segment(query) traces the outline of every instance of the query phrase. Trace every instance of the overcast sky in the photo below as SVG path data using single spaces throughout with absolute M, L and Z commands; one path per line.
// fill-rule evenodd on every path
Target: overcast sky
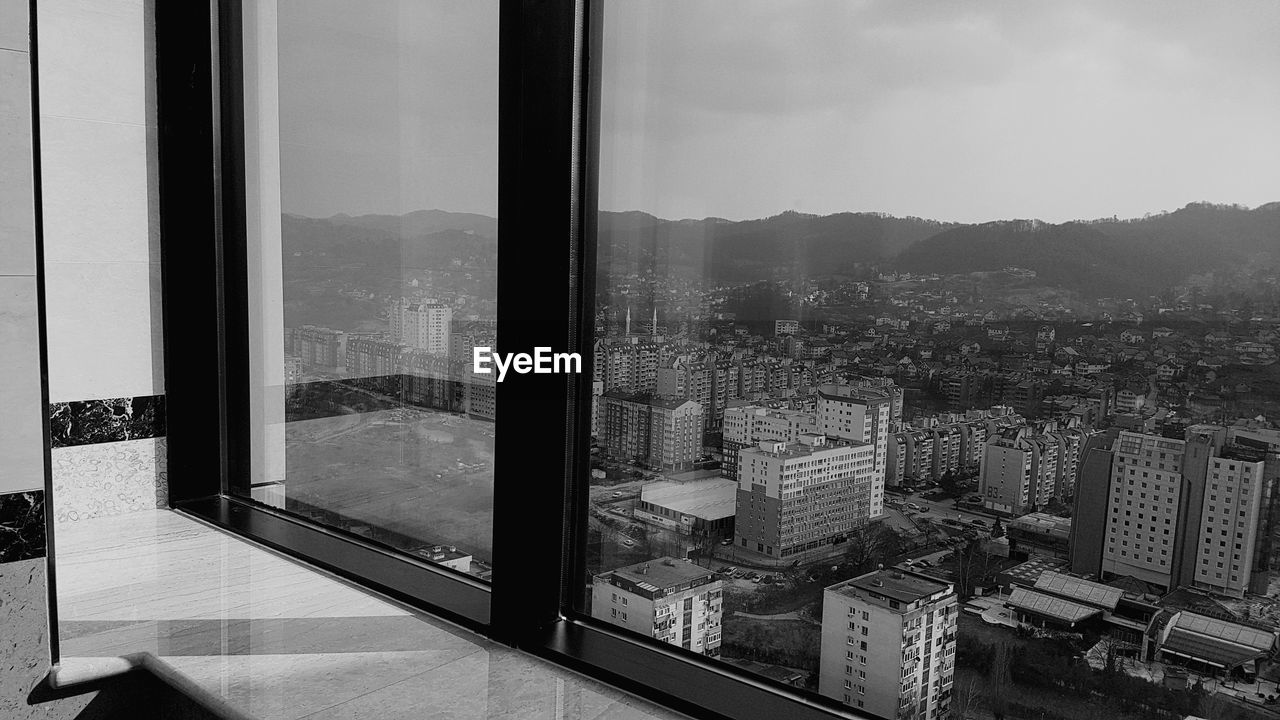
M 601 185 L 602 209 L 648 211 L 663 217 L 759 218 L 789 209 L 818 213 L 873 210 L 963 222 L 1029 216 L 1051 221 L 1168 211 L 1197 200 L 1255 205 L 1280 199 L 1280 5 L 1276 0 L 1160 0 L 916 2 L 897 0 L 609 0 L 606 4 Z M 285 209 L 306 214 L 402 212 L 426 207 L 492 213 L 496 211 L 496 3 L 403 1 L 366 4 L 352 17 L 328 9 L 336 0 L 288 0 L 281 22 L 282 131 L 285 136 Z

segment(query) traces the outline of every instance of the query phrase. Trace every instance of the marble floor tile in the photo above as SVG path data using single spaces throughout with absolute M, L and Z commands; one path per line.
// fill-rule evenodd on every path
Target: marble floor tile
M 383 599 L 353 585 L 176 513 L 158 509 L 57 525 L 59 641 L 63 657 L 92 668 L 104 658 L 147 653 L 216 698 L 260 720 L 371 718 L 386 720 L 430 718 L 553 720 L 665 720 L 683 717 L 542 660 Z

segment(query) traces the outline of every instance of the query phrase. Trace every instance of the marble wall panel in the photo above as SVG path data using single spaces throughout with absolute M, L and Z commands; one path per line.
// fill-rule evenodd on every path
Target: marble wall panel
M 52 508 L 56 523 L 69 522 L 168 507 L 168 480 L 166 438 L 160 437 L 60 447 L 52 450 L 53 501 Z
M 51 447 L 56 448 L 159 437 L 165 435 L 165 396 L 150 395 L 144 396 L 51 403 L 49 409 Z
M 46 543 L 44 490 L 33 490 L 0 495 L 0 563 L 17 562 L 44 557 L 46 553 Z

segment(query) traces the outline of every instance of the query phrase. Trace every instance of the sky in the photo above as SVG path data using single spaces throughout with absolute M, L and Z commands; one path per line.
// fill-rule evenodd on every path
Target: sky
M 665 218 L 757 218 L 788 210 L 815 213 L 871 211 L 965 222 L 1028 217 L 1054 222 L 1111 216 L 1136 217 L 1201 201 L 1256 205 L 1280 199 L 1280 2 L 1272 0 L 1055 0 L 981 0 L 946 3 L 900 0 L 611 0 L 605 3 L 600 188 L 601 209 L 646 211 Z M 311 215 L 441 209 L 496 213 L 496 2 L 383 1 L 364 5 L 353 17 L 335 0 L 282 0 L 281 59 L 285 210 Z

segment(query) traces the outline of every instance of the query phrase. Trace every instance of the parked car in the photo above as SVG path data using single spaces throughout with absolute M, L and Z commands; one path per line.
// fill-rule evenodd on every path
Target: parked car
M 973 519 L 970 524 L 981 527 L 986 527 L 985 521 L 978 519 Z
M 723 546 L 727 546 L 732 545 L 733 541 L 731 538 L 725 538 L 719 543 Z
M 621 544 L 625 547 L 629 548 L 634 546 L 635 542 L 629 538 L 627 539 L 623 539 Z

